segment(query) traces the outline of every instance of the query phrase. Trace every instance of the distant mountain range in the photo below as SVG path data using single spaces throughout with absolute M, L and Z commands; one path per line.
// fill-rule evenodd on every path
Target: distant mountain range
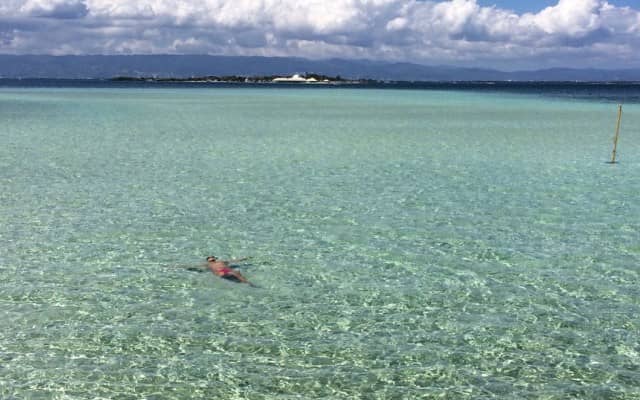
M 219 56 L 197 55 L 150 55 L 108 56 L 90 55 L 84 56 L 0 55 L 0 78 L 50 78 L 67 79 L 110 78 L 118 76 L 143 77 L 183 77 L 217 75 L 257 76 L 272 75 L 290 75 L 296 73 L 315 73 L 352 79 L 364 79 L 406 81 L 640 81 L 640 69 L 624 69 L 618 70 L 558 68 L 529 71 L 520 71 L 508 72 L 490 69 L 468 68 L 444 66 L 428 66 L 409 63 L 394 63 L 364 60 L 348 60 L 342 59 L 312 60 L 299 58 Z

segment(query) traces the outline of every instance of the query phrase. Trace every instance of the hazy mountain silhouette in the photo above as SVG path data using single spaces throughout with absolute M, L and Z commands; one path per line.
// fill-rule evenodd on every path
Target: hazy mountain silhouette
M 428 66 L 409 63 L 394 63 L 364 60 L 346 60 L 342 59 L 312 60 L 300 58 L 187 55 L 154 55 L 104 56 L 90 55 L 84 56 L 0 55 L 0 78 L 64 78 L 68 79 L 111 78 L 116 76 L 147 77 L 182 77 L 216 75 L 260 76 L 265 75 L 288 75 L 307 72 L 356 79 L 395 80 L 410 81 L 504 81 L 508 80 L 521 81 L 640 81 L 640 69 L 613 70 L 560 68 L 529 71 L 506 72 L 498 70 L 444 66 Z

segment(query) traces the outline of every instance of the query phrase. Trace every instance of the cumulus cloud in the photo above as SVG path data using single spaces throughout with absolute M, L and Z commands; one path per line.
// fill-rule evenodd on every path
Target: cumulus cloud
M 67 19 L 82 18 L 88 14 L 88 9 L 86 5 L 82 0 L 27 0 L 22 6 L 19 11 L 27 15 L 38 17 L 45 17 L 57 19 Z
M 602 21 L 599 11 L 601 7 L 598 0 L 560 0 L 557 6 L 547 8 L 532 17 L 536 25 L 542 29 L 546 34 L 561 34 L 571 36 L 581 36 L 600 28 Z
M 309 0 L 302 2 L 295 0 L 2 0 L 0 4 L 0 53 L 77 54 L 215 54 L 358 58 L 438 64 L 457 64 L 516 68 L 561 65 L 600 66 L 640 66 L 640 9 L 617 7 L 604 0 L 559 0 L 557 4 L 534 13 L 517 14 L 509 10 L 479 5 L 476 0 L 427 1 L 423 0 Z

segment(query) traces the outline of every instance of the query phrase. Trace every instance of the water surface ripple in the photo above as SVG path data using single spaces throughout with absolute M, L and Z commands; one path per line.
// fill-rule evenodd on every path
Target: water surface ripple
M 0 96 L 0 399 L 188 399 L 404 399 L 427 398 L 472 399 L 640 399 L 640 274 L 640 140 L 633 130 L 640 125 L 640 106 L 626 104 L 617 165 L 608 165 L 616 110 L 612 103 L 535 97 L 506 93 L 381 90 L 321 90 L 240 88 L 2 88 Z M 211 253 L 222 257 L 253 256 L 240 270 L 261 288 L 236 285 L 193 270 Z

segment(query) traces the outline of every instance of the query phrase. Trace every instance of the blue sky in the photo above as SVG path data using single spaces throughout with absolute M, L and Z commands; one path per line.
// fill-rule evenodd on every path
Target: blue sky
M 282 0 L 0 0 L 0 54 L 201 54 L 279 56 L 287 57 L 367 59 L 394 62 L 409 62 L 430 65 L 450 65 L 496 68 L 504 70 L 547 68 L 551 67 L 640 68 L 640 0 Z
M 532 12 L 537 12 L 547 7 L 557 4 L 557 0 L 482 0 L 477 2 L 483 6 L 495 6 L 506 9 L 509 9 L 519 13 Z M 633 6 L 638 7 L 640 4 L 640 0 L 608 0 L 610 4 L 622 7 L 626 6 L 633 7 Z

